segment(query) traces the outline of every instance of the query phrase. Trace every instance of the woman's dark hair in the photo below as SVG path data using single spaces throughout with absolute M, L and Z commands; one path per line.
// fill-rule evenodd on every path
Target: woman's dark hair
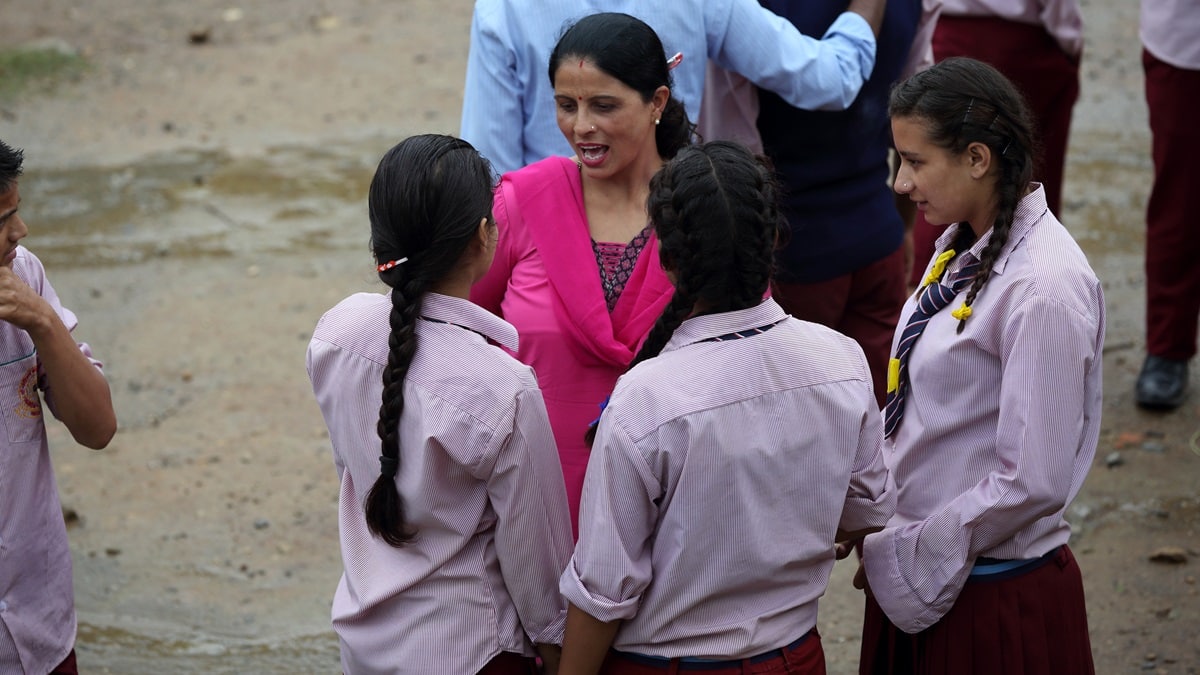
M 892 118 L 913 118 L 922 121 L 931 142 L 955 154 L 963 153 L 971 143 L 982 143 L 990 149 L 993 163 L 998 167 L 996 187 L 997 212 L 989 242 L 980 255 L 980 267 L 965 297 L 964 304 L 969 307 L 990 276 L 994 263 L 1008 240 L 1015 210 L 1033 176 L 1037 148 L 1030 114 L 1026 102 L 1015 86 L 992 66 L 970 58 L 956 57 L 947 59 L 895 86 L 890 94 L 889 113 Z M 953 250 L 960 252 L 970 247 L 974 240 L 973 230 L 964 223 L 959 226 Z M 957 329 L 961 332 L 967 319 L 962 318 Z
M 743 146 L 726 140 L 685 147 L 651 179 L 647 208 L 658 239 L 660 262 L 674 277 L 675 293 L 628 368 L 658 355 L 684 320 L 695 315 L 733 311 L 761 304 L 774 270 L 774 253 L 787 227 L 778 206 L 778 189 L 766 160 L 755 156 Z M 594 437 L 595 427 L 588 430 L 587 441 Z
M 599 13 L 584 17 L 567 29 L 553 49 L 549 62 L 549 79 L 553 87 L 559 66 L 565 61 L 581 59 L 590 61 L 596 68 L 638 92 L 644 102 L 649 102 L 660 86 L 673 87 L 663 46 L 655 31 L 641 20 L 624 13 Z M 691 143 L 695 127 L 688 119 L 683 105 L 672 94 L 663 110 L 661 120 L 656 130 L 656 144 L 659 155 L 666 160 L 674 157 L 679 150 Z
M 368 197 L 372 250 L 377 264 L 404 261 L 380 272 L 380 279 L 391 288 L 391 303 L 388 363 L 383 372 L 383 390 L 377 430 L 381 443 L 381 474 L 366 497 L 366 520 L 370 531 L 396 548 L 413 539 L 416 533 L 406 525 L 404 501 L 397 488 L 395 478 L 400 466 L 399 421 L 404 408 L 403 383 L 418 345 L 414 325 L 420 317 L 423 298 L 432 285 L 449 275 L 478 236 L 481 219 L 491 217 L 493 183 L 491 165 L 466 141 L 443 135 L 419 135 L 404 140 L 384 154 L 371 183 Z

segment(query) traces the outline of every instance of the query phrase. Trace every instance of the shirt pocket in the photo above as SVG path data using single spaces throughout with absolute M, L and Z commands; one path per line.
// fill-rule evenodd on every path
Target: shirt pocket
M 3 421 L 9 442 L 20 443 L 38 440 L 43 432 L 43 409 L 38 390 L 38 379 L 37 356 L 31 340 L 23 335 L 16 353 L 25 354 L 0 363 L 0 417 Z

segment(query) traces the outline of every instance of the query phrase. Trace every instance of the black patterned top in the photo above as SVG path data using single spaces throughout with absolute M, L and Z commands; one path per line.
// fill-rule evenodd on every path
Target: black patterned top
M 649 239 L 651 228 L 649 224 L 627 244 L 592 241 L 608 310 L 613 310 L 637 262 L 639 256 Z

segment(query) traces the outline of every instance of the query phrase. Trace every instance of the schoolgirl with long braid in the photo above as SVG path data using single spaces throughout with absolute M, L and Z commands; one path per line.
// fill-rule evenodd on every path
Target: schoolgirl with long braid
M 880 528 L 893 512 L 880 450 L 882 429 L 865 355 L 855 342 L 823 326 L 790 318 L 766 293 L 782 223 L 769 170 L 740 145 L 716 142 L 682 149 L 651 181 L 647 208 L 659 242 L 659 258 L 676 291 L 625 374 L 619 380 L 599 421 L 583 487 L 578 544 L 559 586 L 570 604 L 561 672 L 569 675 L 661 673 L 702 669 L 709 673 L 825 673 L 824 656 L 816 630 L 817 606 L 834 563 L 834 542 Z
M 991 66 L 966 58 L 951 58 L 896 86 L 889 99 L 894 143 L 902 160 L 894 189 L 914 201 L 930 223 L 947 226 L 921 287 L 908 301 L 894 340 L 886 408 L 884 453 L 898 499 L 896 514 L 884 530 L 866 536 L 858 585 L 867 589 L 861 673 L 1068 675 L 1093 671 L 1080 569 L 1067 545 L 1071 529 L 1063 514 L 1083 483 L 1095 453 L 1101 415 L 1101 371 L 1105 316 L 1101 286 L 1078 245 L 1047 207 L 1044 187 L 1030 180 L 1036 150 L 1027 107 L 1013 85 Z
M 447 136 L 425 135 L 404 139 L 382 158 L 369 190 L 371 244 L 380 280 L 390 289 L 386 294 L 360 293 L 348 297 L 321 317 L 309 346 L 307 368 L 330 435 L 340 482 L 339 530 L 344 570 L 333 599 L 332 616 L 345 673 L 484 673 L 490 675 L 528 675 L 534 671 L 534 646 L 553 673 L 565 620 L 565 606 L 555 587 L 573 545 L 564 485 L 550 423 L 533 373 L 496 345 L 517 349 L 515 328 L 467 300 L 471 285 L 489 269 L 496 245 L 490 165 L 467 142 Z

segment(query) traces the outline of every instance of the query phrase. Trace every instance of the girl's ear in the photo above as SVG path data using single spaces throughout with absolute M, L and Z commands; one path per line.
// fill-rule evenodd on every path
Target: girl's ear
M 482 251 L 489 251 L 495 248 L 498 237 L 498 230 L 494 221 L 489 217 L 485 217 L 481 219 L 476 235 L 476 243 Z
M 984 143 L 976 141 L 969 144 L 965 151 L 970 167 L 970 173 L 973 178 L 978 179 L 987 175 L 991 167 L 993 157 L 992 152 L 990 147 Z

